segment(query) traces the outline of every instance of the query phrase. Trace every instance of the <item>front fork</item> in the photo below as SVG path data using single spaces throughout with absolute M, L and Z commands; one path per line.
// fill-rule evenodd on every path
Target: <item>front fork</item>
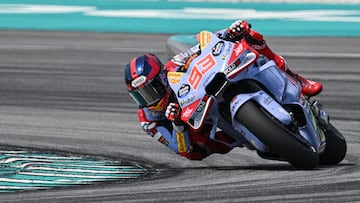
M 322 106 L 319 101 L 313 100 L 315 101 L 309 101 L 309 105 L 308 106 L 309 112 L 311 119 L 313 125 L 319 137 L 320 143 L 319 151 L 320 153 L 323 152 L 324 149 L 326 144 L 326 139 L 325 132 L 327 129 L 329 125 L 329 115 L 324 111 Z
M 317 119 L 319 123 L 320 128 L 323 129 L 327 129 L 329 125 L 329 116 L 323 109 L 321 103 L 315 100 L 313 102 L 312 100 L 310 107 L 314 115 Z

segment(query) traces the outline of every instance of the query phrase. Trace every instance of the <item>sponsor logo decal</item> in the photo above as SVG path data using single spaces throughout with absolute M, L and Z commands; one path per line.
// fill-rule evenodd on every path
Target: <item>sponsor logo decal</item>
M 227 75 L 229 74 L 234 70 L 241 64 L 241 60 L 239 59 L 238 58 L 235 62 L 230 65 L 224 70 L 224 74 Z
M 230 65 L 230 63 L 231 63 L 239 57 L 242 52 L 243 52 L 244 48 L 242 43 L 236 43 L 234 47 L 228 64 Z
M 146 81 L 147 77 L 146 79 L 146 76 L 141 76 L 135 79 L 131 82 L 131 85 L 135 88 L 141 87 Z
M 185 121 L 187 122 L 193 113 L 194 111 L 197 107 L 201 100 L 199 99 L 195 101 L 191 104 L 183 109 L 181 116 L 181 120 Z
M 193 95 L 191 95 L 189 96 L 183 100 L 180 101 L 181 106 L 184 106 L 189 104 L 193 101 L 195 100 L 195 96 Z
M 181 77 L 183 73 L 177 72 L 168 72 L 167 75 L 169 83 L 174 84 L 178 84 L 180 81 Z
M 212 49 L 212 54 L 215 56 L 217 56 L 221 54 L 224 48 L 224 42 L 222 41 L 218 42 Z
M 211 43 L 211 37 L 210 33 L 206 31 L 202 31 L 200 34 L 200 48 L 203 49 L 205 48 L 207 44 Z
M 243 50 L 243 45 L 241 43 L 237 43 L 239 44 L 236 44 L 234 48 L 234 51 L 236 55 L 237 56 L 241 55 L 240 54 Z
M 179 154 L 183 154 L 186 153 L 187 150 L 186 147 L 184 133 L 182 132 L 176 132 L 176 134 L 178 145 L 178 152 Z
M 186 84 L 183 84 L 179 89 L 177 94 L 179 98 L 184 98 L 190 91 L 190 85 Z
M 201 112 L 204 108 L 206 104 L 206 101 L 204 100 L 202 100 L 196 110 L 197 112 Z

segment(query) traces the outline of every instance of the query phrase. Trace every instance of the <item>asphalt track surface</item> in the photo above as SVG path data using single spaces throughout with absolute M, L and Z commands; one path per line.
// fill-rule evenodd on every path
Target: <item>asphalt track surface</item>
M 323 93 L 317 97 L 332 116 L 332 122 L 344 134 L 348 144 L 348 152 L 345 160 L 336 166 L 328 167 L 321 166 L 313 170 L 297 170 L 284 162 L 265 160 L 258 157 L 254 151 L 238 148 L 225 155 L 213 155 L 200 162 L 187 160 L 174 154 L 165 147 L 143 133 L 138 124 L 135 105 L 127 94 L 123 81 L 124 65 L 132 58 L 145 52 L 153 52 L 165 60 L 165 45 L 168 35 L 134 35 L 115 33 L 76 33 L 9 31 L 0 31 L 0 144 L 6 146 L 14 146 L 106 157 L 118 160 L 127 160 L 137 162 L 152 168 L 153 174 L 144 179 L 122 183 L 112 182 L 88 186 L 60 188 L 47 190 L 0 194 L 0 202 L 191 202 L 345 202 L 360 201 L 360 137 L 359 77 L 360 71 L 360 38 L 267 38 L 268 42 L 274 50 L 284 55 L 293 69 L 312 79 L 318 80 L 324 84 Z

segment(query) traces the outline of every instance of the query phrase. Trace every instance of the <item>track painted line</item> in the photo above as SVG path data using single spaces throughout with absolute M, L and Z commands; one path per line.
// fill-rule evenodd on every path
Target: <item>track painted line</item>
M 27 190 L 50 189 L 50 188 L 77 185 L 92 184 L 100 182 L 128 180 L 140 178 L 148 174 L 148 170 L 136 164 L 134 165 L 127 163 L 103 159 L 98 159 L 90 157 L 72 156 L 65 156 L 52 153 L 42 153 L 37 151 L 15 150 L 0 150 L 0 192 L 11 192 Z

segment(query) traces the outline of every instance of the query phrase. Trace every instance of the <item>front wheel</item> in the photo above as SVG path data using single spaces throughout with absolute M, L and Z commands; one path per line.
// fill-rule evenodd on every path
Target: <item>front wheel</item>
M 283 126 L 274 118 L 273 118 L 263 109 L 257 106 L 254 101 L 248 101 L 239 109 L 236 115 L 236 119 L 240 122 L 250 131 L 273 152 L 274 152 L 284 159 L 297 168 L 306 169 L 310 169 L 314 168 L 318 165 L 319 161 L 319 155 L 310 145 L 306 144 L 305 140 L 300 141 L 299 138 L 296 138 L 296 135 L 288 130 Z
M 328 128 L 324 131 L 326 139 L 326 144 L 324 152 L 320 155 L 320 164 L 325 165 L 335 165 L 342 161 L 345 157 L 347 149 L 347 147 L 345 139 L 341 133 L 331 124 L 330 124 Z

